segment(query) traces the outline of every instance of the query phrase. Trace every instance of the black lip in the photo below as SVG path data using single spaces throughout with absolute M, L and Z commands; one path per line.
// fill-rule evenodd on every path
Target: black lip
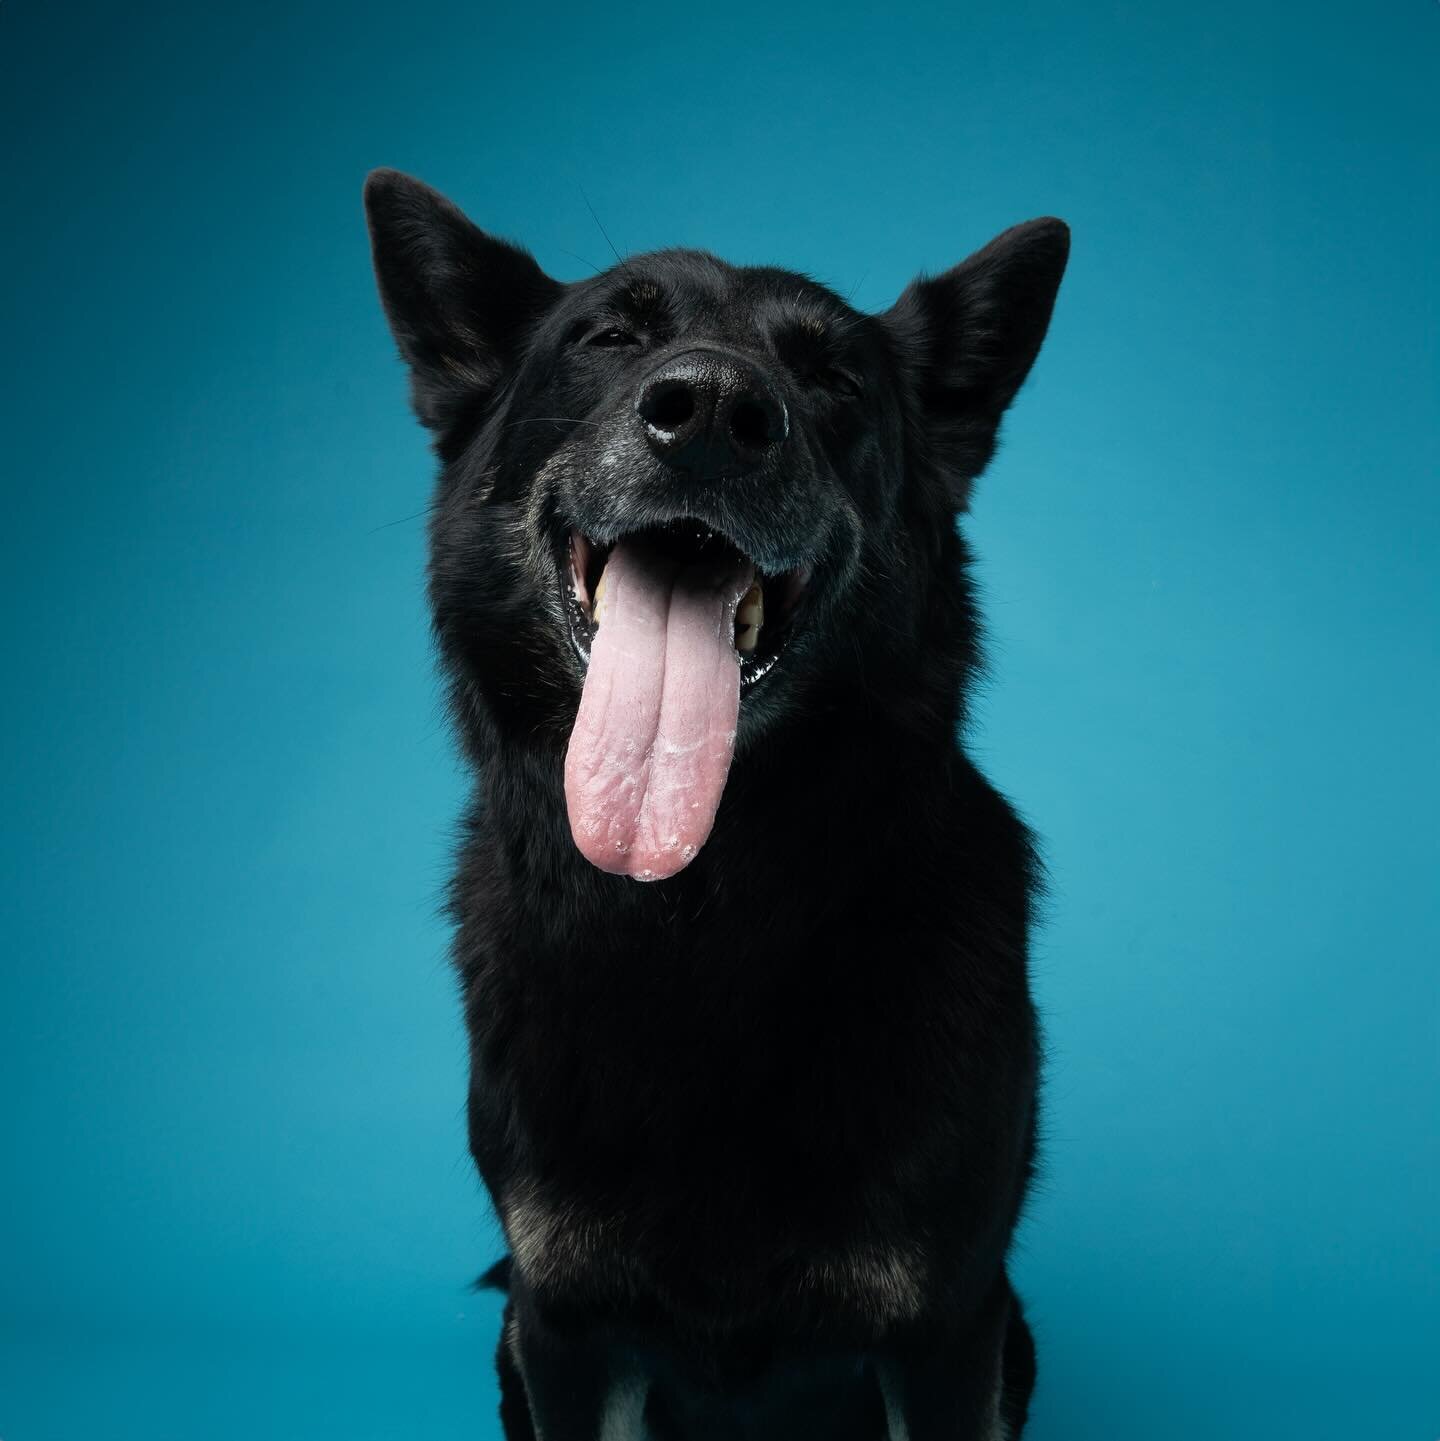
M 693 517 L 671 517 L 658 523 L 624 529 L 617 533 L 596 535 L 563 522 L 557 523 L 553 549 L 561 600 L 571 641 L 583 671 L 588 667 L 591 643 L 598 629 L 575 588 L 572 576 L 571 535 L 579 534 L 600 561 L 616 544 L 630 537 L 644 535 L 663 544 L 674 543 L 688 548 L 698 559 L 711 547 L 727 547 L 750 562 L 778 618 L 766 621 L 755 653 L 740 656 L 742 694 L 770 673 L 786 649 L 796 623 L 805 607 L 810 566 L 804 565 L 774 571 L 766 569 L 727 533 Z M 788 601 L 782 612 L 777 601 Z
M 763 497 L 758 503 L 762 514 L 753 514 L 754 508 L 733 495 L 727 502 L 701 493 L 690 493 L 678 504 L 673 492 L 674 474 L 664 475 L 668 494 L 648 496 L 648 487 L 638 487 L 622 497 L 557 497 L 557 511 L 567 511 L 570 527 L 605 546 L 642 531 L 679 525 L 697 525 L 721 536 L 753 563 L 760 574 L 774 576 L 800 569 L 813 569 L 822 538 L 813 527 L 796 528 L 787 534 L 764 513 Z M 708 477 L 685 485 L 702 486 Z

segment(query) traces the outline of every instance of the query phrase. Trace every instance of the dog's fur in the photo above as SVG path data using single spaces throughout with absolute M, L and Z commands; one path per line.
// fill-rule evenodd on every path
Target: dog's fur
M 1034 1161 L 1038 1045 L 1025 959 L 1037 867 L 1028 831 L 957 746 L 979 650 L 966 547 L 954 524 L 1046 332 L 1069 236 L 1055 219 L 1018 226 L 948 273 L 915 282 L 885 314 L 862 315 L 815 281 L 775 268 L 738 268 L 691 250 L 636 256 L 584 282 L 560 284 L 419 182 L 380 170 L 365 191 L 381 295 L 442 465 L 430 531 L 434 627 L 457 731 L 478 778 L 452 897 L 472 1064 L 471 1149 L 504 1225 L 513 1258 L 495 1272 L 511 1292 L 499 1357 L 506 1435 L 554 1441 L 805 1436 L 851 1441 L 1016 1437 L 1033 1383 L 1033 1350 L 1004 1262 Z M 743 697 L 734 762 L 710 838 L 686 870 L 649 886 L 593 868 L 571 840 L 560 776 L 584 674 L 567 622 L 563 556 L 569 526 L 610 537 L 677 515 L 699 517 L 768 569 L 806 565 L 811 583 L 783 656 Z M 635 389 L 669 355 L 698 343 L 745 356 L 784 397 L 793 423 L 782 461 L 744 476 L 680 485 L 634 436 Z

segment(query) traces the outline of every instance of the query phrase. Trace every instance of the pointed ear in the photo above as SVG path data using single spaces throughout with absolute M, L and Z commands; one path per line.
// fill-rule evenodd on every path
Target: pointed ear
M 527 252 L 478 229 L 445 197 L 415 179 L 393 170 L 377 169 L 368 176 L 363 193 L 381 299 L 402 357 L 411 369 L 413 407 L 424 425 L 442 433 L 489 398 L 517 363 L 527 330 L 554 302 L 564 287 L 546 275 Z
M 1013 227 L 956 267 L 935 278 L 921 278 L 910 285 L 885 317 L 912 371 L 924 429 L 957 511 L 967 508 L 972 483 L 992 457 L 1000 420 L 1028 373 L 1045 335 L 1069 250 L 1069 228 L 1059 219 L 1041 218 Z

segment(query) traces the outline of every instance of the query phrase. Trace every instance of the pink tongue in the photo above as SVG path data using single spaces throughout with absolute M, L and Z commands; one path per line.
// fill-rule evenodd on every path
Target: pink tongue
M 709 836 L 732 759 L 739 706 L 740 669 L 733 642 L 736 606 L 752 583 L 753 569 L 744 561 L 706 561 L 684 566 L 638 544 L 621 542 L 614 547 L 606 565 L 603 619 L 594 639 L 580 706 L 565 761 L 565 792 L 573 837 L 582 854 L 600 869 L 642 880 L 664 879 L 684 868 Z

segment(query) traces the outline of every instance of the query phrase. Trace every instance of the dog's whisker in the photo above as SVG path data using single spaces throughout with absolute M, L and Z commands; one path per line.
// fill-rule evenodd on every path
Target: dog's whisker
M 585 265 L 594 272 L 598 274 L 603 272 L 604 267 L 597 265 L 583 256 L 562 247 L 560 252 L 566 255 L 570 258 L 576 260 Z
M 582 185 L 580 192 L 585 205 L 606 243 L 622 270 L 626 268 L 626 261 L 614 244 L 609 234 L 590 201 Z
M 437 504 L 433 503 L 407 516 L 381 524 L 370 529 L 365 533 L 371 535 L 387 529 L 410 523 L 432 513 L 438 508 Z

